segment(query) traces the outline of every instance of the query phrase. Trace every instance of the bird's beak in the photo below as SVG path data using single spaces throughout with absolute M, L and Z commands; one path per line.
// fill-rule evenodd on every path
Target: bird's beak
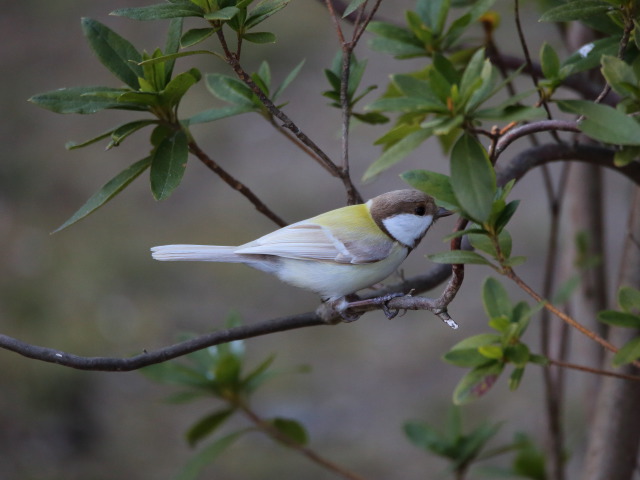
M 446 209 L 442 207 L 439 207 L 436 213 L 435 217 L 438 218 L 444 217 L 448 216 L 453 215 L 454 212 Z

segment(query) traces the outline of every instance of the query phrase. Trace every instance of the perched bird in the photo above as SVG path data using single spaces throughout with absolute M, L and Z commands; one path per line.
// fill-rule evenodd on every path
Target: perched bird
M 436 206 L 433 198 L 419 191 L 406 189 L 389 192 L 376 197 L 363 204 L 342 207 L 287 226 L 246 244 L 237 246 L 177 245 L 156 246 L 151 249 L 153 258 L 162 261 L 204 261 L 242 263 L 257 269 L 273 274 L 286 283 L 318 293 L 325 301 L 333 302 L 340 311 L 339 303 L 347 296 L 381 281 L 394 272 L 421 240 L 435 220 L 452 213 Z

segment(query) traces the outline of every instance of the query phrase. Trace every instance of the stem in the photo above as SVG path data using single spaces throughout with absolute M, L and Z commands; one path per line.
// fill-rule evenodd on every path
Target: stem
M 194 155 L 231 187 L 246 197 L 255 207 L 258 211 L 267 217 L 279 226 L 284 227 L 288 223 L 282 219 L 266 206 L 249 188 L 226 171 L 203 151 L 200 148 L 194 140 L 189 141 L 189 150 Z
M 317 464 L 330 471 L 348 480 L 364 480 L 364 478 L 348 470 L 321 456 L 314 451 L 299 443 L 283 432 L 278 429 L 271 423 L 263 419 L 258 415 L 244 402 L 240 400 L 237 400 L 232 403 L 238 407 L 257 428 L 270 437 L 281 444 L 298 452 Z
M 608 371 L 600 369 L 587 366 L 579 365 L 567 362 L 552 359 L 548 359 L 549 364 L 564 368 L 578 370 L 583 372 L 590 373 L 602 376 L 607 376 L 627 380 L 633 381 L 640 382 L 640 376 Z

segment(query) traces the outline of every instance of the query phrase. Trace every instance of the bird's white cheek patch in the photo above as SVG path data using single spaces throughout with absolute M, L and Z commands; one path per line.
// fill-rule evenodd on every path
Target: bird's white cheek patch
M 415 246 L 416 241 L 422 238 L 434 220 L 432 215 L 418 216 L 411 214 L 400 214 L 383 220 L 383 223 L 389 233 L 399 242 L 410 247 Z

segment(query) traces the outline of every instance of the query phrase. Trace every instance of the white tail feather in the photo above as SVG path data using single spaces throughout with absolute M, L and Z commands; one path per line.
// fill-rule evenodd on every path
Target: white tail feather
M 152 256 L 154 259 L 162 261 L 201 261 L 224 262 L 237 262 L 242 263 L 247 260 L 235 254 L 237 247 L 231 246 L 186 245 L 165 245 L 151 248 Z

